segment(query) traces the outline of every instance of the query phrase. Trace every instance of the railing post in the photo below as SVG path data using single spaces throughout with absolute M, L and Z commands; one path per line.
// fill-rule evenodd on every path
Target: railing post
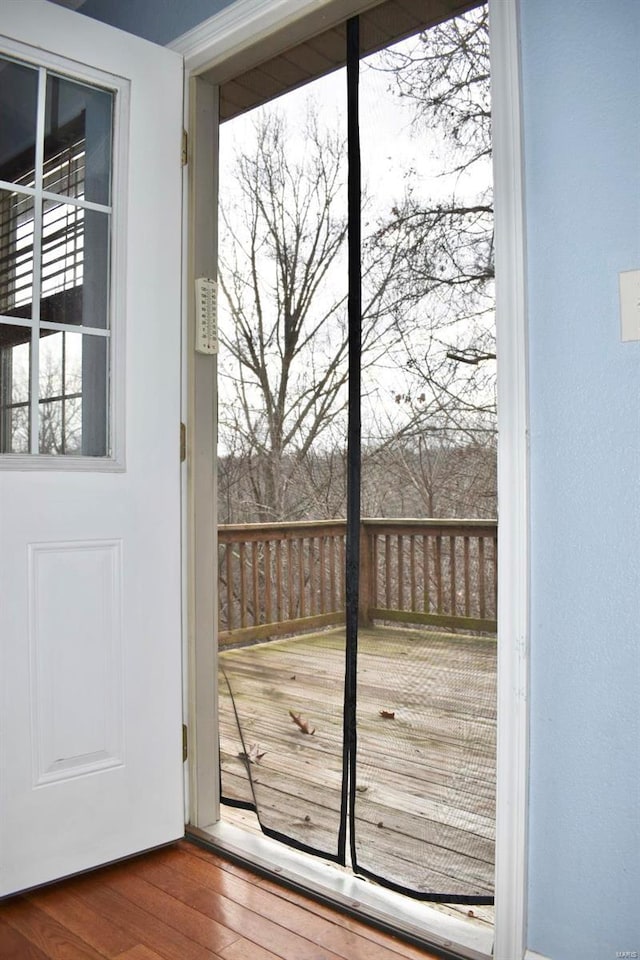
M 360 527 L 360 577 L 358 611 L 358 624 L 363 627 L 370 626 L 372 622 L 370 614 L 372 593 L 372 579 L 373 575 L 372 556 L 372 546 L 371 537 L 365 524 L 361 522 Z

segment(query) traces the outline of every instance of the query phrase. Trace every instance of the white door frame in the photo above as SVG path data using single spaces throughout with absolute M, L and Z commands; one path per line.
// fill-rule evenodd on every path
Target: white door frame
M 517 0 L 490 0 L 495 218 L 498 412 L 499 592 L 496 890 L 496 921 L 493 955 L 496 960 L 521 960 L 526 953 L 529 609 L 528 384 L 523 165 L 518 20 Z M 213 410 L 215 399 L 215 360 L 199 357 L 191 362 L 188 412 L 191 440 L 190 522 L 198 537 L 207 528 L 209 540 L 203 547 L 192 542 L 189 552 L 190 620 L 191 730 L 198 728 L 201 741 L 190 746 L 191 780 L 190 824 L 206 831 L 219 819 L 215 686 L 210 679 L 215 668 L 215 650 L 210 649 L 216 621 L 211 587 L 217 577 L 214 515 L 199 516 L 198 491 L 208 484 L 207 496 L 216 494 L 211 482 L 215 456 Z M 220 76 L 232 55 L 237 63 L 252 46 L 325 10 L 328 17 L 343 19 L 371 5 L 369 0 L 238 0 L 170 45 L 185 57 L 186 101 L 185 123 L 192 132 L 190 181 L 217 197 L 215 161 L 217 122 L 213 108 L 216 88 L 197 78 L 202 72 L 220 67 Z M 192 203 L 189 236 L 200 244 L 186 279 L 186 290 L 192 290 L 194 276 L 211 274 L 216 269 L 216 239 L 201 210 Z M 487 947 L 459 944 L 472 957 L 492 952 Z M 308 885 L 322 887 L 321 870 L 315 869 Z M 280 868 L 287 871 L 295 859 L 287 850 Z M 202 388 L 206 403 L 201 409 L 194 399 Z M 443 944 L 452 931 L 439 922 Z M 342 897 L 347 902 L 355 893 L 343 886 Z M 386 892 L 388 910 L 400 906 Z M 193 356 L 193 336 L 190 332 L 189 355 Z M 253 852 L 257 860 L 262 857 L 258 844 Z M 190 331 L 195 326 L 190 306 Z

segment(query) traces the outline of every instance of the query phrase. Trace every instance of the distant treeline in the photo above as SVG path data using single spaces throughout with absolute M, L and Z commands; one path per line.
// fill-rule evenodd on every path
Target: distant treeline
M 407 443 L 399 441 L 379 447 L 362 449 L 361 514 L 366 517 L 427 517 L 496 518 L 496 438 L 490 437 L 479 442 L 454 445 L 422 441 Z M 254 453 L 241 456 L 222 456 L 218 462 L 219 523 L 234 523 L 332 519 L 345 517 L 346 511 L 346 448 L 324 452 L 307 452 L 304 457 L 284 456 L 276 463 L 266 454 Z M 271 504 L 269 494 L 275 473 L 280 493 L 280 506 L 277 512 Z

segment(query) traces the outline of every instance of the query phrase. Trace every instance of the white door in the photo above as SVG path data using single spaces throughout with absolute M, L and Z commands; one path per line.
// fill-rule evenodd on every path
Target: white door
M 180 567 L 180 321 L 182 61 L 179 55 L 40 0 L 0 0 L 0 767 L 0 896 L 175 839 L 183 834 Z

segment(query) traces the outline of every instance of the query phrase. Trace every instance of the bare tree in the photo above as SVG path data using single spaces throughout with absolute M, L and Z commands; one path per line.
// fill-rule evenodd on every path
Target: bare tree
M 235 174 L 238 196 L 222 204 L 223 240 L 218 274 L 227 309 L 219 334 L 228 356 L 221 364 L 221 406 L 220 429 L 223 443 L 242 457 L 250 483 L 253 512 L 260 520 L 309 515 L 308 496 L 298 496 L 303 489 L 313 498 L 318 461 L 310 455 L 319 450 L 330 451 L 344 444 L 346 399 L 348 337 L 346 307 L 347 290 L 345 262 L 346 216 L 344 145 L 337 134 L 321 129 L 313 112 L 307 118 L 303 152 L 290 140 L 284 119 L 270 111 L 256 123 L 254 146 L 236 156 Z M 364 268 L 363 363 L 372 364 L 387 348 L 392 327 L 384 297 L 396 260 L 392 254 L 382 265 L 374 260 Z M 298 494 L 294 505 L 287 492 L 293 483 Z
M 442 149 L 442 174 L 449 191 L 434 190 L 435 201 L 414 176 L 399 179 L 408 185 L 385 214 L 370 197 L 365 218 L 368 231 L 363 244 L 364 509 L 370 514 L 411 510 L 417 514 L 488 515 L 495 503 L 495 356 L 493 325 L 493 216 L 489 164 L 491 152 L 488 31 L 485 5 L 378 56 L 376 68 L 388 72 L 394 94 L 413 104 L 416 129 L 434 131 Z M 344 144 L 336 133 L 322 129 L 313 111 L 307 117 L 303 143 L 272 108 L 260 113 L 250 145 L 242 144 L 223 204 L 220 279 L 226 310 L 221 319 L 221 341 L 227 352 L 221 363 L 220 427 L 225 519 L 263 520 L 326 517 L 344 514 L 347 355 Z
M 412 105 L 415 128 L 428 138 L 441 140 L 441 172 L 450 190 L 432 202 L 411 184 L 386 217 L 381 218 L 375 240 L 383 257 L 392 251 L 396 259 L 393 282 L 396 286 L 397 324 L 405 355 L 406 388 L 396 398 L 407 410 L 405 431 L 412 422 L 417 430 L 436 424 L 445 438 L 474 443 L 495 429 L 495 374 L 493 212 L 490 163 L 491 155 L 491 129 L 488 13 L 486 4 L 423 32 L 412 44 L 384 52 L 376 67 L 390 74 L 392 90 Z

